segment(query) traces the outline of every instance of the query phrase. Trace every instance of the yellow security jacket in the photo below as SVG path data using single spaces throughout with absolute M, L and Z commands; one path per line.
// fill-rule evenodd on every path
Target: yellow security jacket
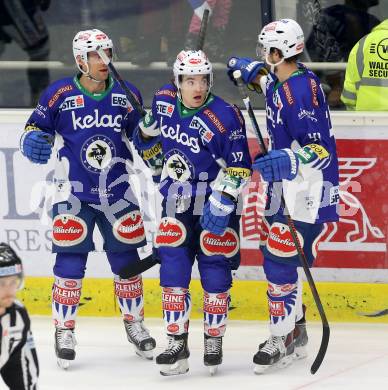
M 354 46 L 349 55 L 345 78 L 344 87 L 341 98 L 349 110 L 366 110 L 371 111 L 388 110 L 388 19 L 386 19 L 365 36 Z

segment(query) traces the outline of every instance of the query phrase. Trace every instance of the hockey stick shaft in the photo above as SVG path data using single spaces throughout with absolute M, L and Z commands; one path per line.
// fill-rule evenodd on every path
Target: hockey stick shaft
M 202 19 L 201 24 L 200 30 L 198 38 L 197 46 L 196 50 L 203 50 L 205 40 L 206 36 L 207 27 L 208 23 L 209 15 L 210 12 L 209 9 L 205 9 L 207 10 L 204 10 Z
M 100 47 L 96 49 L 98 53 L 105 65 L 107 65 L 114 78 L 119 84 L 124 91 L 127 98 L 130 103 L 139 114 L 143 117 L 147 114 L 145 110 L 125 83 L 120 75 L 114 66 L 110 58 L 106 54 L 104 50 Z
M 307 259 L 299 240 L 294 223 L 291 217 L 284 199 L 283 194 L 281 197 L 281 204 L 284 209 L 287 222 L 292 238 L 294 244 L 297 250 L 300 262 L 303 268 L 311 291 L 316 305 L 321 318 L 323 329 L 322 339 L 319 351 L 312 365 L 310 370 L 312 374 L 315 374 L 319 368 L 325 356 L 327 350 L 330 334 L 330 329 L 322 303 L 309 267 Z M 249 116 L 262 152 L 264 155 L 268 153 L 268 151 L 255 116 L 250 100 L 241 77 L 241 72 L 238 70 L 233 73 L 233 77 L 235 78 L 239 91 Z
M 120 277 L 125 278 L 130 278 L 138 275 L 142 273 L 151 268 L 159 262 L 152 256 L 154 255 L 150 255 L 145 258 L 136 262 L 131 264 L 120 271 Z

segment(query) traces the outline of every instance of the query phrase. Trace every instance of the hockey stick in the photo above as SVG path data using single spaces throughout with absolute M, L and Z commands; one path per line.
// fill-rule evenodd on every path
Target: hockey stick
M 113 64 L 110 58 L 106 54 L 102 47 L 98 47 L 96 51 L 98 53 L 105 65 L 107 65 L 113 76 L 123 90 L 129 102 L 139 114 L 143 117 L 147 114 L 143 107 L 125 83 L 116 69 Z
M 130 278 L 138 275 L 142 273 L 151 268 L 159 262 L 155 259 L 153 255 L 150 255 L 145 258 L 127 266 L 121 270 L 120 271 L 120 275 L 118 275 L 122 278 Z
M 357 315 L 362 316 L 374 318 L 372 317 L 379 317 L 383 316 L 388 315 L 388 309 L 382 309 L 384 310 L 379 310 L 371 313 L 359 312 L 358 311 Z
M 196 50 L 203 50 L 206 34 L 209 16 L 210 12 L 209 9 L 205 9 L 207 10 L 204 10 L 199 33 L 198 39 L 197 46 Z
M 303 268 L 311 291 L 320 316 L 322 321 L 323 330 L 321 344 L 317 355 L 310 369 L 311 374 L 315 374 L 321 365 L 326 353 L 330 336 L 330 330 L 326 315 L 309 268 L 307 259 L 299 240 L 294 223 L 291 217 L 284 199 L 283 194 L 281 197 L 281 204 L 284 209 L 287 222 L 292 238 L 294 244 L 297 250 L 300 262 Z M 240 70 L 237 70 L 232 74 L 236 82 L 241 96 L 248 113 L 263 155 L 267 154 L 268 151 L 252 108 L 248 94 L 246 93 L 242 79 Z

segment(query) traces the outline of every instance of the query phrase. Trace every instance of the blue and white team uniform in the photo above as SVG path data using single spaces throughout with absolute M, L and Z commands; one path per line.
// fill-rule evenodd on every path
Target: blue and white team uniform
M 246 84 L 255 84 L 255 89 L 264 92 L 266 103 L 267 128 L 270 141 L 270 152 L 265 156 L 259 156 L 251 166 L 260 172 L 263 179 L 269 183 L 261 246 L 264 257 L 264 269 L 268 282 L 268 296 L 271 338 L 260 346 L 259 351 L 254 357 L 254 362 L 259 373 L 264 369 L 276 363 L 289 364 L 295 348 L 296 355 L 300 357 L 305 354 L 304 348 L 307 343 L 307 337 L 302 302 L 302 286 L 297 270 L 300 260 L 288 226 L 280 199 L 282 194 L 288 210 L 293 220 L 299 240 L 310 266 L 316 257 L 318 244 L 323 234 L 324 223 L 338 221 L 339 187 L 338 164 L 335 139 L 332 130 L 328 105 L 318 77 L 304 66 L 292 59 L 303 51 L 304 43 L 303 31 L 295 20 L 283 19 L 264 26 L 258 38 L 258 48 L 266 63 L 246 58 L 232 57 L 228 64 L 229 72 L 240 70 L 241 77 Z M 294 70 L 285 80 L 279 81 L 277 75 L 282 71 L 283 78 L 290 68 Z M 261 74 L 260 89 L 256 77 Z M 282 65 L 286 59 L 290 59 L 289 65 Z M 266 65 L 270 66 L 271 72 L 266 71 Z
M 241 207 L 235 208 L 244 184 L 249 180 L 251 164 L 244 120 L 238 108 L 209 93 L 202 106 L 198 108 L 187 108 L 182 102 L 177 85 L 167 84 L 160 88 L 155 94 L 150 112 L 135 131 L 134 140 L 146 162 L 160 155 L 163 161 L 159 189 L 163 197 L 161 221 L 156 235 L 155 244 L 160 261 L 160 283 L 163 289 L 162 293 L 163 315 L 169 342 L 168 349 L 155 359 L 160 366 L 162 375 L 175 375 L 187 372 L 189 352 L 187 346 L 191 300 L 189 288 L 193 263 L 197 260 L 201 283 L 204 290 L 203 310 L 204 314 L 205 365 L 216 366 L 222 362 L 221 340 L 225 332 L 230 298 L 229 293 L 232 283 L 232 270 L 238 268 L 240 260 L 239 225 Z M 220 197 L 221 201 L 233 203 L 224 226 L 215 232 L 204 228 L 204 208 L 215 195 L 228 194 L 228 201 Z M 182 66 L 183 70 L 188 72 L 198 64 L 202 64 L 207 74 L 211 74 L 211 66 L 202 51 L 183 51 L 178 56 L 176 63 L 188 63 L 188 70 Z M 141 141 L 140 130 L 144 133 L 153 131 L 154 141 Z M 218 345 L 209 356 L 210 338 Z M 213 200 L 222 208 L 222 203 Z
M 155 95 L 152 106 L 152 115 L 158 123 L 161 133 L 161 146 L 164 157 L 163 168 L 159 189 L 163 197 L 163 207 L 162 218 L 156 238 L 156 244 L 161 262 L 160 281 L 163 291 L 164 316 L 169 334 L 179 334 L 187 332 L 190 309 L 189 287 L 193 262 L 197 258 L 202 286 L 205 291 L 204 305 L 205 333 L 211 336 L 220 336 L 224 334 L 230 287 L 232 283 L 231 270 L 237 268 L 240 262 L 239 239 L 239 212 L 234 212 L 223 235 L 216 235 L 201 228 L 200 221 L 204 205 L 214 189 L 221 191 L 229 184 L 237 200 L 240 189 L 250 176 L 250 161 L 244 120 L 238 108 L 225 102 L 220 98 L 210 94 L 203 106 L 198 109 L 187 109 L 177 97 L 177 88 L 170 84 L 162 87 Z M 170 302 L 177 293 L 182 295 L 182 307 L 176 311 L 169 310 Z M 215 310 L 219 310 L 219 316 L 214 316 Z
M 274 335 L 277 330 L 284 335 L 284 328 L 293 327 L 293 322 L 289 316 L 278 316 L 277 302 L 282 302 L 286 307 L 289 300 L 294 300 L 301 289 L 296 286 L 298 278 L 296 268 L 301 264 L 286 221 L 283 209 L 280 205 L 280 193 L 283 195 L 308 261 L 311 266 L 317 254 L 317 248 L 323 229 L 323 223 L 338 221 L 339 190 L 338 185 L 338 165 L 335 141 L 332 131 L 329 111 L 320 82 L 315 74 L 299 64 L 299 70 L 283 83 L 279 83 L 275 75 L 271 73 L 267 76 L 265 91 L 266 96 L 267 126 L 272 150 L 290 149 L 297 155 L 297 174 L 294 179 L 271 183 L 268 189 L 268 199 L 263 228 L 264 240 L 261 245 L 264 257 L 264 269 L 268 279 L 272 285 L 273 291 L 269 292 L 269 305 L 274 308 L 272 317 Z M 295 287 L 285 294 L 279 292 L 285 283 Z M 279 326 L 282 321 L 286 322 L 290 319 L 289 325 Z
M 93 232 L 96 224 L 104 240 L 104 248 L 114 276 L 115 293 L 124 321 L 129 341 L 139 348 L 140 342 L 135 341 L 129 329 L 135 323 L 143 342 L 146 331 L 141 326 L 144 317 L 143 292 L 141 274 L 128 279 L 127 273 L 130 266 L 140 260 L 136 249 L 146 244 L 144 225 L 138 204 L 129 184 L 129 166 L 133 160 L 129 142 L 141 116 L 133 107 L 117 82 L 109 76 L 103 81 L 96 81 L 90 74 L 88 55 L 93 53 L 93 64 L 100 69 L 104 65 L 97 55 L 97 47 L 112 52 L 113 43 L 102 31 L 94 29 L 78 32 L 73 41 L 73 54 L 80 73 L 72 78 L 65 78 L 51 84 L 43 93 L 36 108 L 28 120 L 21 141 L 21 152 L 34 163 L 46 163 L 51 152 L 51 143 L 55 142 L 57 151 L 54 179 L 56 194 L 53 209 L 52 249 L 56 256 L 52 297 L 52 308 L 54 323 L 56 327 L 56 356 L 67 363 L 75 357 L 73 331 L 81 295 L 82 281 L 84 277 L 88 254 L 95 249 L 93 241 Z M 105 89 L 98 93 L 89 92 L 81 83 L 82 77 L 91 79 L 95 82 L 105 83 Z M 142 105 L 142 98 L 138 89 L 130 83 L 125 82 L 135 99 Z M 73 340 L 71 349 L 66 339 Z M 82 59 L 83 67 L 79 63 Z
M 141 275 L 127 279 L 121 271 L 140 259 L 136 249 L 146 244 L 145 231 L 141 214 L 138 205 L 129 185 L 127 165 L 133 160 L 129 145 L 133 129 L 138 123 L 140 116 L 127 100 L 119 85 L 110 77 L 107 82 L 107 89 L 101 94 L 91 94 L 84 90 L 77 77 L 63 79 L 51 84 L 42 95 L 38 105 L 27 122 L 25 136 L 30 131 L 41 131 L 54 137 L 57 148 L 57 155 L 54 179 L 56 190 L 56 199 L 53 208 L 53 252 L 57 254 L 54 269 L 55 282 L 53 288 L 53 314 L 55 326 L 62 329 L 74 329 L 76 316 L 81 294 L 82 281 L 85 272 L 88 253 L 94 250 L 93 231 L 96 223 L 104 239 L 104 246 L 115 280 L 115 294 L 124 319 L 131 322 L 139 322 L 143 320 L 144 314 L 143 292 Z M 141 104 L 142 99 L 138 89 L 128 82 L 128 87 Z

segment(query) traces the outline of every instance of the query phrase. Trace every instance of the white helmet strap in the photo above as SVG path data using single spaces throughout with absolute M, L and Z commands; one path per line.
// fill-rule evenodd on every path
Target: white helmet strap
M 284 62 L 285 58 L 283 56 L 277 63 L 273 63 L 269 61 L 269 54 L 267 54 L 265 58 L 265 60 L 266 64 L 270 66 L 270 69 L 271 73 L 274 73 L 276 65 L 277 66 L 278 66 Z
M 92 81 L 96 83 L 101 83 L 106 81 L 104 80 L 98 80 L 93 77 L 90 73 L 90 70 L 89 65 L 87 59 L 85 62 L 84 60 L 85 67 L 86 65 L 86 70 L 83 70 L 81 66 L 78 62 L 76 63 L 77 67 L 81 73 L 87 77 Z

